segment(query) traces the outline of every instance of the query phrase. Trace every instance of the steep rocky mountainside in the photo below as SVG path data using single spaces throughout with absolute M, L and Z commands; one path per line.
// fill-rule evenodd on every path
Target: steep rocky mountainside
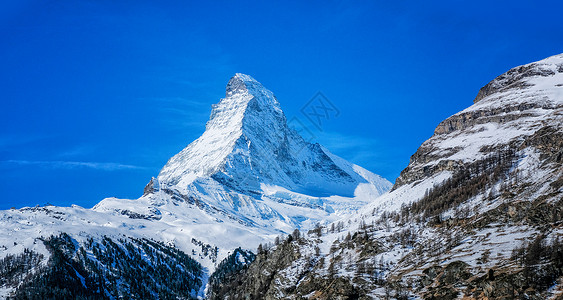
M 563 299 L 563 135 L 563 55 L 557 55 L 541 61 L 514 68 L 490 82 L 479 91 L 473 105 L 440 123 L 431 138 L 422 144 L 396 182 L 392 190 L 361 209 L 359 213 L 329 225 L 316 228 L 304 234 L 295 234 L 277 243 L 262 245 L 254 261 L 217 286 L 210 296 L 215 299 L 373 299 L 403 299 L 412 298 L 437 299 Z
M 537 138 L 548 137 L 553 141 L 544 141 L 551 151 L 557 151 L 561 138 L 561 99 L 563 95 L 561 57 L 554 56 L 544 60 L 511 69 L 481 88 L 472 106 L 441 122 L 430 139 L 424 142 L 412 157 L 409 165 L 397 180 L 394 189 L 404 184 L 426 178 L 443 171 L 456 171 L 466 163 L 483 159 L 496 150 L 506 147 L 516 148 L 529 146 Z

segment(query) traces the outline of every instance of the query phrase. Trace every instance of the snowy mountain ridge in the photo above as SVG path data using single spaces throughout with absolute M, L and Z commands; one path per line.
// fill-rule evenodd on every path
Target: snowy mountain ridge
M 230 244 L 227 240 L 209 232 L 208 226 L 220 222 L 222 227 L 234 226 L 247 232 L 252 231 L 258 237 L 250 241 L 269 239 L 278 234 L 291 232 L 294 228 L 309 229 L 319 223 L 325 223 L 356 210 L 391 188 L 390 182 L 331 153 L 324 147 L 306 142 L 298 133 L 287 125 L 287 120 L 275 96 L 260 83 L 248 75 L 236 74 L 227 85 L 225 98 L 213 107 L 205 132 L 197 139 L 168 161 L 158 176 L 150 181 L 142 198 L 135 200 L 105 199 L 94 207 L 95 211 L 123 214 L 125 206 L 128 214 L 152 216 L 166 223 L 168 219 L 193 220 L 197 223 L 191 227 L 203 226 L 206 233 L 201 233 L 214 245 Z M 249 245 L 258 246 L 254 241 Z
M 289 234 L 296 229 L 309 230 L 320 224 L 325 224 L 357 210 L 391 188 L 389 181 L 333 154 L 319 144 L 308 143 L 294 130 L 290 128 L 279 103 L 272 92 L 248 75 L 237 74 L 227 83 L 226 96 L 214 105 L 204 134 L 168 161 L 158 176 L 150 181 L 139 199 L 106 198 L 92 208 L 47 206 L 0 212 L 0 225 L 7 233 L 0 238 L 0 259 L 29 249 L 48 258 L 53 250 L 38 241 L 62 241 L 64 252 L 76 245 L 81 246 L 87 245 L 85 254 L 80 254 L 80 259 L 88 265 L 88 257 L 98 259 L 103 264 L 105 255 L 112 255 L 113 247 L 156 247 L 154 251 L 168 251 L 164 247 L 172 247 L 192 256 L 204 269 L 204 276 L 209 275 L 220 261 L 237 247 L 253 250 L 260 244 L 273 241 L 277 236 Z M 72 243 L 68 242 L 60 233 L 64 233 L 71 237 Z M 152 241 L 157 241 L 165 246 L 152 245 Z M 96 243 L 102 243 L 99 250 L 94 250 Z
M 159 183 L 184 190 L 199 178 L 211 178 L 245 193 L 260 193 L 260 184 L 276 185 L 300 193 L 318 197 L 337 195 L 352 197 L 358 183 L 368 183 L 367 179 L 353 170 L 353 166 L 344 160 L 336 158 L 326 148 L 306 142 L 298 133 L 288 127 L 286 118 L 275 95 L 250 76 L 238 73 L 227 84 L 226 97 L 213 107 L 210 118 L 206 125 L 206 129 L 202 136 L 171 158 L 161 171 L 158 177 Z M 379 181 L 380 191 L 385 189 L 386 180 L 380 179 L 371 182 Z

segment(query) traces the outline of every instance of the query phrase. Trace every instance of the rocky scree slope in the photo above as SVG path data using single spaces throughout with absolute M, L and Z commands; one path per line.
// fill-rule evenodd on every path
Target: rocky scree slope
M 537 62 L 514 68 L 496 78 L 480 90 L 473 105 L 440 123 L 431 138 L 422 144 L 396 182 L 392 190 L 361 209 L 358 214 L 325 226 L 318 227 L 298 237 L 294 235 L 279 243 L 261 247 L 255 261 L 218 286 L 212 296 L 216 299 L 253 297 L 257 299 L 421 299 L 563 299 L 563 158 L 563 55 L 557 55 Z

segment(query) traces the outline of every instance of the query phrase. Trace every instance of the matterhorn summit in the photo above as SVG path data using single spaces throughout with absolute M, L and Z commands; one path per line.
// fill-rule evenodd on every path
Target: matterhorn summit
M 249 76 L 237 73 L 229 82 L 227 86 L 226 97 L 213 107 L 210 118 L 206 125 L 206 130 L 203 135 L 179 153 L 170 159 L 161 171 L 157 179 L 170 185 L 184 188 L 198 178 L 213 177 L 222 181 L 241 184 L 251 175 L 264 168 L 257 159 L 265 156 L 258 151 L 280 149 L 288 134 L 284 116 L 277 101 L 271 92 Z M 275 143 L 271 145 L 256 145 L 252 143 L 266 142 Z M 264 146 L 269 149 L 259 148 L 259 146 Z
M 126 215 L 135 218 L 143 218 L 170 224 L 178 231 L 177 226 L 184 226 L 182 230 L 208 243 L 224 248 L 240 245 L 241 238 L 252 247 L 265 240 L 299 229 L 311 229 L 317 224 L 328 223 L 365 205 L 390 189 L 391 183 L 385 179 L 345 160 L 331 153 L 321 145 L 309 143 L 287 124 L 287 120 L 275 95 L 250 76 L 238 73 L 227 83 L 225 97 L 212 107 L 212 111 L 204 133 L 184 149 L 170 159 L 157 176 L 148 184 L 142 197 L 136 200 L 107 198 L 94 207 L 95 211 Z
M 238 73 L 227 84 L 226 97 L 214 106 L 205 131 L 202 136 L 169 160 L 158 176 L 159 182 L 183 191 L 193 184 L 204 184 L 209 179 L 245 194 L 256 194 L 262 192 L 262 185 L 275 185 L 296 192 L 314 196 L 330 196 L 335 195 L 352 197 L 359 184 L 371 182 L 354 170 L 359 168 L 337 158 L 318 144 L 307 143 L 298 133 L 288 127 L 285 116 L 274 94 L 250 76 Z M 380 178 L 373 180 L 374 187 L 379 195 L 388 188 L 387 180 Z M 362 174 L 369 174 L 363 169 Z

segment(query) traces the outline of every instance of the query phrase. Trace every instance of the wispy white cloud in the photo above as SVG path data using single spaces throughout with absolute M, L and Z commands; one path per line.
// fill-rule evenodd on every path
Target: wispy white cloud
M 59 169 L 67 169 L 86 168 L 98 170 L 109 171 L 143 169 L 147 168 L 133 165 L 107 162 L 93 162 L 71 161 L 41 161 L 19 160 L 6 160 L 1 163 L 8 164 L 35 166 L 46 168 Z

